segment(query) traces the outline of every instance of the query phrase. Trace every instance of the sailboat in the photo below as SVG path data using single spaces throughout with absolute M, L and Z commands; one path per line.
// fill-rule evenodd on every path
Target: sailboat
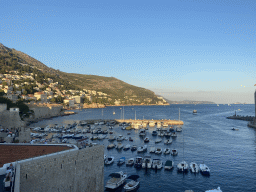
M 177 166 L 177 170 L 180 172 L 184 172 L 182 173 L 187 172 L 188 172 L 189 168 L 188 163 L 187 162 L 183 160 L 182 162 L 180 162 Z M 183 158 L 184 160 L 184 130 L 183 132 Z

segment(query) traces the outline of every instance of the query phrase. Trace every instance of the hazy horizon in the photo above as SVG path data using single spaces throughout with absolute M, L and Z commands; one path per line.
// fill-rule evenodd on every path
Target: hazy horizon
M 210 2 L 206 1 L 177 0 L 171 1 L 164 0 L 160 2 L 149 1 L 124 1 L 112 0 L 84 1 L 80 0 L 68 1 L 49 1 L 14 0 L 1 2 L 0 13 L 1 17 L 0 42 L 6 46 L 23 52 L 42 62 L 49 67 L 70 73 L 89 74 L 111 77 L 111 76 L 133 85 L 151 90 L 169 100 L 178 101 L 184 100 L 211 101 L 217 103 L 254 103 L 255 80 L 256 65 L 255 54 L 256 32 L 255 13 L 256 1 L 252 0 L 244 1 L 227 0 Z

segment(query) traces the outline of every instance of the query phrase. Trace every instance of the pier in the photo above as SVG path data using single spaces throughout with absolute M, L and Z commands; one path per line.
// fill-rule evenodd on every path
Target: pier
M 134 124 L 148 124 L 157 125 L 155 124 L 160 123 L 168 125 L 183 125 L 184 123 L 183 121 L 179 120 L 172 120 L 168 119 L 170 120 L 165 119 L 159 120 L 144 120 L 146 119 L 142 120 L 126 119 L 116 119 L 115 121 L 119 123 L 124 122 Z

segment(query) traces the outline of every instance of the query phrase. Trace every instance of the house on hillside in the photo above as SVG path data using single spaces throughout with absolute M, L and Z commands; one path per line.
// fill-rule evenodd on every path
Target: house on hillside
M 75 107 L 75 100 L 73 99 L 65 99 L 63 100 L 64 104 L 69 104 L 67 105 L 71 108 Z
M 45 102 L 46 104 L 47 100 L 47 94 L 46 94 L 43 92 L 35 92 L 34 95 L 37 99 L 38 101 L 40 98 L 41 102 Z

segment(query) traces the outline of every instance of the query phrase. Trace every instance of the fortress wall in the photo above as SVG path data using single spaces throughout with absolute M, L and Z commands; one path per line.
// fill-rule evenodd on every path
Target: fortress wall
M 70 152 L 53 155 L 46 157 L 20 163 L 20 192 L 25 192 L 29 191 L 33 192 L 40 191 L 49 191 L 53 192 L 68 191 L 76 192 L 85 191 L 101 192 L 104 191 L 104 146 L 95 146 L 93 147 L 87 148 L 80 150 L 70 151 Z
M 20 119 L 19 112 L 6 110 L 2 112 L 0 112 L 0 124 L 2 127 L 3 128 L 7 128 L 9 129 L 14 128 L 25 127 L 25 122 Z
M 54 116 L 62 115 L 63 114 L 62 107 L 48 107 L 44 106 L 46 107 L 33 107 L 29 109 L 34 111 L 34 117 L 35 119 L 46 118 Z

